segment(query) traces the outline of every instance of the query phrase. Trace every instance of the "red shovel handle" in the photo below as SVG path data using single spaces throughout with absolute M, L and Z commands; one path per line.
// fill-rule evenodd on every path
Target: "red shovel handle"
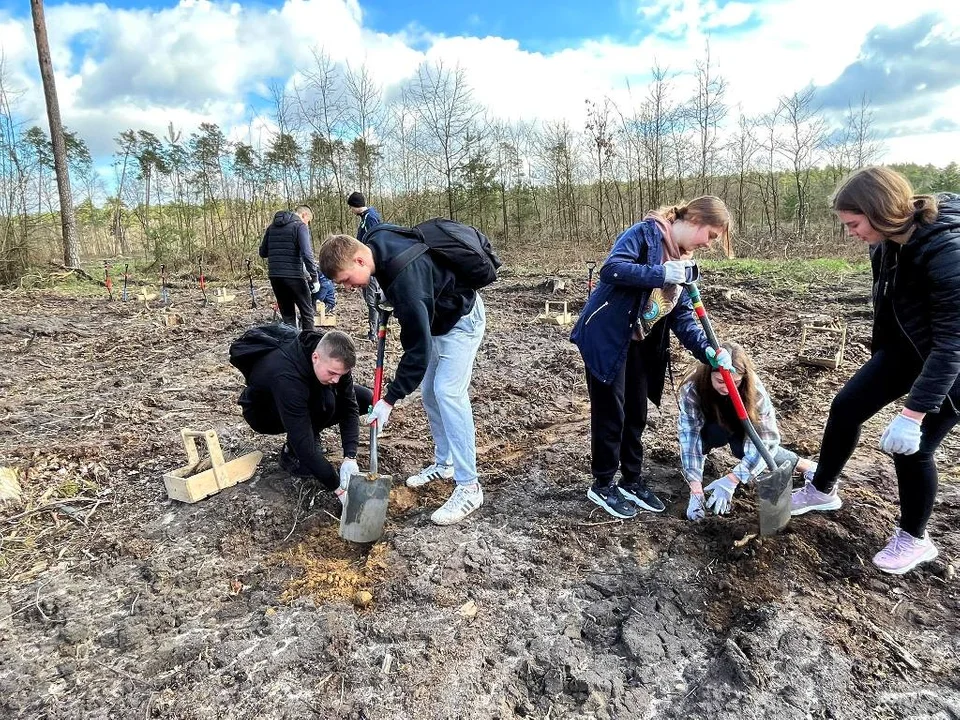
M 719 369 L 738 417 L 744 427 L 745 431 L 759 451 L 770 471 L 774 471 L 777 467 L 770 452 L 762 441 L 748 416 L 737 386 L 729 370 L 720 366 Z M 695 282 L 690 280 L 685 286 L 693 304 L 695 314 L 699 320 L 710 343 L 714 350 L 719 354 L 721 347 L 718 339 L 710 321 Z

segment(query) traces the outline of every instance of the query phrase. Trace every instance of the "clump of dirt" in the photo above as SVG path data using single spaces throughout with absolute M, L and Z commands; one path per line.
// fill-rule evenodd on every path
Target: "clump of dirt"
M 280 597 L 281 602 L 288 603 L 299 597 L 308 596 L 319 604 L 333 600 L 353 600 L 359 591 L 371 591 L 382 578 L 387 569 L 387 546 L 380 543 L 373 544 L 367 551 L 340 538 L 336 524 L 316 528 L 293 547 L 281 552 L 277 560 L 300 573 L 288 581 Z

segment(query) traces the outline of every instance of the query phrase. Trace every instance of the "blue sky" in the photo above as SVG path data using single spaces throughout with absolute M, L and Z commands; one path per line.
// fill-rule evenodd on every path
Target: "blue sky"
M 865 95 L 871 103 L 881 132 L 890 139 L 888 159 L 943 163 L 960 158 L 960 4 L 917 0 L 897 5 L 853 0 L 598 0 L 592 3 L 501 0 L 467 4 L 434 0 L 276 0 L 254 3 L 231 3 L 220 0 L 64 2 L 47 0 L 46 9 L 64 121 L 87 139 L 94 153 L 110 153 L 113 137 L 130 126 L 163 134 L 170 122 L 190 133 L 201 122 L 215 122 L 236 138 L 257 122 L 259 137 L 272 131 L 268 115 L 270 84 L 293 88 L 313 62 L 312 48 L 321 49 L 337 63 L 366 67 L 388 97 L 414 75 L 421 64 L 439 62 L 464 69 L 475 98 L 492 116 L 512 121 L 567 121 L 574 128 L 583 128 L 586 100 L 609 100 L 628 115 L 639 106 L 655 64 L 669 71 L 672 97 L 679 103 L 693 94 L 695 64 L 703 61 L 708 42 L 713 73 L 725 80 L 731 126 L 740 114 L 756 118 L 775 109 L 781 97 L 813 85 L 819 102 L 835 118 Z M 0 7 L 0 39 L 10 80 L 23 90 L 23 113 L 41 123 L 44 115 L 27 2 L 4 0 Z

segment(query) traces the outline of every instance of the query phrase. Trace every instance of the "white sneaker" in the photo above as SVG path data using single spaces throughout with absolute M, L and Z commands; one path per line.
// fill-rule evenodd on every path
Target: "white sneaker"
M 407 478 L 406 483 L 407 487 L 413 488 L 417 488 L 422 486 L 433 480 L 440 479 L 452 479 L 454 476 L 454 469 L 452 465 L 442 465 L 434 463 L 423 469 L 418 473 Z
M 479 508 L 483 502 L 483 492 L 478 482 L 467 485 L 457 485 L 453 493 L 446 503 L 439 508 L 432 514 L 431 519 L 436 525 L 449 525 L 454 524 L 462 520 Z

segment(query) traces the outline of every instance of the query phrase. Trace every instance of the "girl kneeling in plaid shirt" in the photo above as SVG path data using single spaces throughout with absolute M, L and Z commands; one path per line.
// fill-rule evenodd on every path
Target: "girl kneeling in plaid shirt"
M 694 521 L 703 519 L 708 508 L 718 515 L 729 511 L 734 493 L 741 483 L 748 483 L 767 468 L 756 447 L 746 434 L 737 416 L 720 372 L 708 364 L 701 363 L 690 372 L 679 387 L 680 409 L 677 421 L 683 470 L 690 487 L 690 498 L 687 510 L 687 518 Z M 817 465 L 812 460 L 798 459 L 795 454 L 781 447 L 774 408 L 750 358 L 742 347 L 735 343 L 724 343 L 723 347 L 730 353 L 734 367 L 732 374 L 748 414 L 759 435 L 778 465 L 788 460 L 797 462 L 796 470 L 811 479 Z M 705 457 L 710 450 L 728 445 L 733 455 L 740 461 L 728 474 L 712 482 L 704 488 L 702 483 Z

